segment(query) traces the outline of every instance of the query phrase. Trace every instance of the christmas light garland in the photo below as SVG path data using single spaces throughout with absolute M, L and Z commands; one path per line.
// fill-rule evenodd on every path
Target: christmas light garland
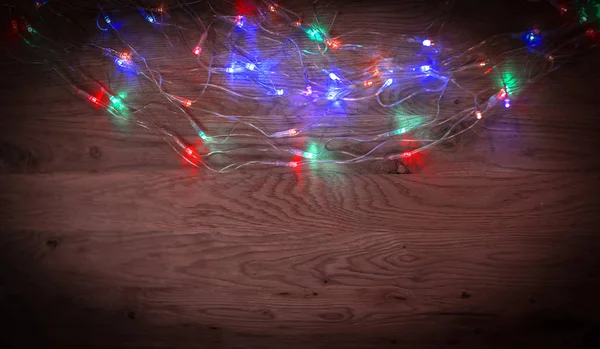
M 103 108 L 117 119 L 132 123 L 156 133 L 189 164 L 222 173 L 252 165 L 297 167 L 302 165 L 332 163 L 349 164 L 378 160 L 403 160 L 465 133 L 491 114 L 498 105 L 510 109 L 525 85 L 553 71 L 583 48 L 596 47 L 598 37 L 596 23 L 600 15 L 600 5 L 592 1 L 552 2 L 565 24 L 553 29 L 533 28 L 520 33 L 496 35 L 460 52 L 438 42 L 439 36 L 415 35 L 397 35 L 397 45 L 353 42 L 352 35 L 377 37 L 378 33 L 361 31 L 333 35 L 335 16 L 327 28 L 315 13 L 311 21 L 275 2 L 259 0 L 255 5 L 239 0 L 229 14 L 218 13 L 208 1 L 181 2 L 168 7 L 164 4 L 148 7 L 134 1 L 107 1 L 92 9 L 69 6 L 71 10 L 96 12 L 96 28 L 105 36 L 93 42 L 65 43 L 47 36 L 42 24 L 34 25 L 12 11 L 11 31 L 37 54 L 37 61 L 30 61 L 20 58 L 15 47 L 5 49 L 14 58 L 25 63 L 47 63 L 83 99 L 96 108 Z M 85 69 L 66 63 L 79 50 L 95 51 L 115 63 L 113 68 L 125 75 L 149 83 L 160 96 L 160 100 L 147 101 L 143 104 L 129 102 L 125 93 L 119 93 L 84 73 Z M 276 130 L 248 121 L 249 115 L 234 115 L 198 107 L 209 99 L 207 90 L 220 93 L 223 97 L 259 103 L 277 103 L 283 110 L 294 109 L 294 126 Z M 164 40 L 174 52 L 183 47 L 187 53 L 186 61 L 194 66 L 179 69 L 175 79 L 172 72 L 162 69 L 141 54 L 142 47 L 129 44 L 121 24 L 125 21 L 146 21 L 148 34 Z M 375 111 L 382 124 L 394 124 L 386 129 L 353 125 L 365 112 L 347 113 L 355 105 L 367 111 Z M 198 82 L 199 94 L 171 92 L 172 82 L 186 76 L 203 77 L 205 82 Z M 162 103 L 171 107 L 164 114 L 179 121 L 184 120 L 192 132 L 174 132 L 152 110 Z M 470 97 L 472 104 L 460 109 L 444 108 L 440 103 L 449 90 Z M 34 0 L 39 15 L 60 17 L 74 24 L 52 6 L 60 2 Z M 207 119 L 220 119 L 230 124 L 228 131 L 220 132 L 202 127 Z M 334 124 L 336 110 L 344 112 L 343 124 Z M 250 146 L 237 146 L 246 139 L 258 141 Z M 208 11 L 198 11 L 195 7 L 208 4 Z M 253 155 L 253 160 L 236 160 Z

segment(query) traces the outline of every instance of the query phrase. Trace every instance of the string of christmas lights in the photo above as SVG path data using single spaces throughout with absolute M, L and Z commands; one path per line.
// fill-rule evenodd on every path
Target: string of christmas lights
M 83 42 L 65 42 L 53 37 L 42 21 L 31 23 L 11 7 L 10 31 L 27 45 L 23 51 L 15 47 L 4 49 L 10 56 L 24 63 L 48 64 L 70 86 L 75 94 L 95 107 L 104 109 L 117 120 L 137 125 L 155 133 L 189 164 L 222 173 L 253 165 L 297 167 L 320 164 L 351 164 L 379 160 L 405 161 L 426 150 L 454 139 L 470 130 L 500 107 L 508 108 L 517 103 L 524 87 L 558 68 L 573 56 L 597 45 L 600 5 L 592 1 L 552 1 L 563 24 L 555 28 L 532 28 L 522 32 L 496 35 L 465 49 L 449 48 L 442 40 L 443 17 L 433 18 L 425 33 L 437 25 L 440 30 L 435 36 L 422 33 L 398 35 L 389 42 L 378 42 L 379 33 L 362 30 L 335 33 L 336 15 L 328 23 L 316 8 L 310 20 L 275 2 L 263 0 L 255 3 L 236 1 L 228 14 L 219 11 L 208 1 L 181 2 L 168 6 L 163 3 L 150 7 L 134 1 L 100 1 L 94 9 L 67 4 L 68 10 L 95 14 L 96 40 Z M 69 63 L 71 58 L 84 52 L 109 60 L 130 92 L 117 91 L 111 84 L 95 79 L 84 66 Z M 218 100 L 231 100 L 280 111 L 282 120 L 265 125 L 254 122 L 261 115 L 230 115 L 225 104 L 216 111 L 202 107 Z M 39 16 L 56 16 L 73 27 L 78 22 L 61 13 L 62 2 L 36 0 L 34 4 Z M 460 94 L 470 101 L 467 106 L 447 105 L 445 97 Z M 152 46 L 161 48 L 161 55 L 155 55 L 139 40 L 148 37 L 154 40 Z M 161 60 L 169 53 L 178 61 L 176 69 L 165 68 Z M 219 129 L 203 126 L 220 120 Z M 125 21 L 136 22 L 137 28 L 131 30 Z M 176 127 L 182 122 L 188 127 L 183 131 Z M 356 39 L 374 38 L 369 42 L 360 42 Z M 136 102 L 130 95 L 145 97 Z M 177 85 L 190 86 L 186 91 Z M 283 115 L 291 109 L 294 115 Z

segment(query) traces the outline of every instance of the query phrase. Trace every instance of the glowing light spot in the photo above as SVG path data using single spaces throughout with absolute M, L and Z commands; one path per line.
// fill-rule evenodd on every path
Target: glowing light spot
M 145 18 L 149 23 L 155 23 L 155 18 L 150 15 L 146 15 Z
M 89 99 L 92 103 L 97 104 L 98 104 L 98 99 L 96 97 L 92 96 L 88 96 L 88 101 Z
M 424 65 L 420 67 L 421 72 L 427 72 L 431 70 L 431 66 L 428 65 Z
M 199 130 L 198 129 L 198 133 L 199 137 L 205 141 L 210 141 L 210 137 L 206 135 L 203 131 Z
M 306 158 L 311 159 L 315 158 L 316 155 L 312 153 L 294 149 L 289 152 L 291 153 L 298 156 Z
M 332 40 L 327 40 L 325 41 L 326 45 L 327 46 L 332 49 L 338 49 L 340 46 L 340 44 L 338 40 L 330 39 Z
M 487 63 L 485 62 L 479 62 L 478 65 L 479 67 L 483 67 L 486 66 Z
M 32 26 L 28 24 L 26 27 L 27 31 L 30 33 L 34 33 L 34 30 Z
M 402 158 L 408 158 L 412 156 L 412 152 L 406 151 L 408 152 L 403 152 L 401 155 Z
M 368 80 L 364 82 L 364 85 L 367 87 L 369 87 L 373 85 L 373 81 L 372 80 Z
M 555 56 L 549 55 L 548 54 L 547 59 L 549 62 L 553 62 L 555 58 L 553 57 Z
M 278 96 L 282 96 L 284 94 L 284 90 L 282 89 L 276 89 L 276 93 Z
M 184 99 L 183 101 L 183 105 L 186 107 L 192 107 L 190 106 L 194 103 L 192 101 L 188 99 Z
M 508 98 L 504 100 L 504 104 L 505 108 L 510 108 L 511 104 L 510 98 L 509 100 Z
M 476 113 L 476 117 L 478 120 L 482 119 L 482 113 L 481 111 L 477 111 Z
M 487 69 L 484 73 L 484 75 L 486 75 L 492 72 L 493 71 L 493 67 L 492 69 L 491 67 Z
M 235 69 L 235 67 L 233 66 L 226 68 L 225 71 L 227 73 L 234 73 Z
M 331 79 L 335 81 L 341 81 L 341 79 L 334 73 L 329 73 L 330 80 Z
M 107 15 L 104 16 L 104 21 L 108 24 L 110 24 L 112 22 L 109 16 Z
M 193 151 L 190 147 L 186 147 L 185 149 L 185 153 L 190 156 L 192 156 L 194 152 Z
M 246 69 L 247 69 L 251 71 L 253 71 L 256 67 L 256 65 L 252 63 L 248 63 L 245 65 Z
M 393 81 L 394 80 L 390 78 L 388 79 L 387 79 L 382 87 L 383 88 L 385 88 L 391 85 Z
M 503 90 L 502 88 L 498 94 L 498 98 L 503 99 L 507 97 L 507 93 L 505 89 L 503 87 Z
M 236 26 L 240 28 L 243 27 L 244 23 L 244 17 L 240 15 L 237 15 L 235 19 Z
M 426 47 L 429 47 L 433 45 L 432 41 L 430 39 L 426 39 L 422 41 L 422 45 Z
M 294 162 L 296 161 L 292 162 L 290 162 L 289 161 L 288 166 L 294 168 L 298 166 L 298 162 Z
M 202 49 L 198 46 L 196 46 L 193 51 L 194 55 L 199 56 L 201 53 Z
M 566 6 L 562 5 L 560 7 L 560 12 L 562 16 L 564 14 L 567 13 L 568 10 Z
M 318 41 L 322 42 L 323 40 L 323 35 L 325 34 L 325 30 L 317 26 L 311 26 L 313 27 L 307 29 L 306 32 L 310 39 L 314 41 Z
M 122 102 L 119 98 L 114 96 L 110 96 L 110 102 L 116 106 L 114 107 L 122 107 Z
M 295 28 L 296 27 L 300 27 L 301 25 L 301 21 L 297 21 L 295 22 L 294 23 Z
M 302 91 L 302 94 L 306 96 L 308 96 L 312 94 L 313 93 L 312 88 L 310 85 L 307 85 L 306 88 L 306 90 Z

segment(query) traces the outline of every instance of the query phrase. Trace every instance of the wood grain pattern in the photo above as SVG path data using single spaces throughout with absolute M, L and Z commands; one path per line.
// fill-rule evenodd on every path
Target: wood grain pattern
M 527 89 L 510 111 L 500 111 L 450 148 L 439 148 L 414 163 L 404 163 L 413 174 L 397 175 L 396 163 L 343 168 L 323 166 L 297 171 L 289 169 L 259 169 L 220 176 L 186 168 L 163 143 L 143 131 L 122 129 L 106 121 L 106 115 L 73 98 L 72 93 L 43 66 L 20 72 L 12 63 L 2 62 L 4 77 L 0 86 L 0 313 L 4 321 L 0 336 L 0 348 L 445 348 L 594 348 L 600 345 L 598 228 L 600 163 L 597 90 L 588 87 L 599 80 L 596 53 L 579 59 Z M 417 0 L 409 2 L 386 2 L 374 7 L 362 2 L 343 2 L 339 29 L 365 22 L 388 34 L 417 27 L 427 7 Z M 446 34 L 469 42 L 501 27 L 472 32 L 468 28 L 517 10 L 507 8 L 467 21 L 460 4 Z M 267 122 L 277 106 L 237 105 Z

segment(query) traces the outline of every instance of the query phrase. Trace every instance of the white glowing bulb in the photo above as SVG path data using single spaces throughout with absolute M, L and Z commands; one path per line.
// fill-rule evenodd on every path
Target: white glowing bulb
M 422 41 L 423 46 L 424 46 L 428 47 L 432 45 L 432 41 L 428 39 L 426 39 Z
M 252 71 L 256 68 L 256 65 L 252 63 L 246 63 L 245 67 L 249 70 Z
M 329 73 L 329 77 L 333 80 L 336 81 L 340 81 L 340 78 L 334 73 Z

